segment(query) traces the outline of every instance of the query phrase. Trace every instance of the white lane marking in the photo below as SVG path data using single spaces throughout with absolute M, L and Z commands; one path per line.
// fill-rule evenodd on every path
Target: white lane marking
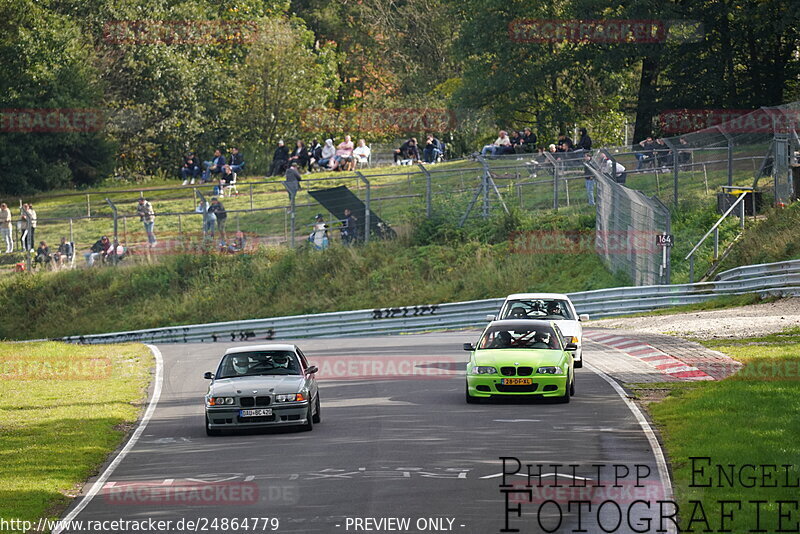
M 512 423 L 525 422 L 541 422 L 541 420 L 531 419 L 496 419 L 493 421 L 498 422 Z
M 673 500 L 671 480 L 665 457 L 657 438 L 649 423 L 642 413 L 638 406 L 628 397 L 624 390 L 614 379 L 587 362 L 583 365 L 605 380 L 617 393 L 626 404 L 637 420 L 646 436 L 654 455 L 662 484 L 665 500 Z M 674 525 L 670 524 L 668 527 L 669 534 L 675 534 Z
M 52 534 L 60 534 L 67 525 L 86 507 L 103 487 L 108 479 L 138 440 L 152 417 L 160 397 L 163 384 L 163 359 L 160 351 L 155 345 L 146 345 L 154 355 L 156 362 L 156 371 L 153 395 L 150 400 L 144 416 L 126 444 L 94 483 L 89 491 L 72 511 L 52 530 Z

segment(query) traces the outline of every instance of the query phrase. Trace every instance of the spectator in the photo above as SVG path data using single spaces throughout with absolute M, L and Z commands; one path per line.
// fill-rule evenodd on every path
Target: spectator
M 688 164 L 691 160 L 692 155 L 689 144 L 685 138 L 681 137 L 679 140 L 680 149 L 678 152 L 678 161 L 679 165 L 683 166 Z
M 223 171 L 219 181 L 219 185 L 215 187 L 215 193 L 218 193 L 220 197 L 224 197 L 224 192 L 226 185 L 229 189 L 233 189 L 234 185 L 236 181 L 236 173 L 233 171 L 231 166 L 226 164 L 223 168 Z
M 74 251 L 72 243 L 66 241 L 66 238 L 62 236 L 60 244 L 57 250 L 53 255 L 53 259 L 54 265 L 60 268 L 66 263 L 64 262 L 71 260 L 74 253 Z
M 99 240 L 92 245 L 89 252 L 84 254 L 85 259 L 89 267 L 92 267 L 97 260 L 101 259 L 105 260 L 106 257 L 111 254 L 113 246 L 107 236 L 102 236 Z
M 310 169 L 310 159 L 308 150 L 302 140 L 297 140 L 295 149 L 290 156 L 288 160 L 289 164 L 293 162 L 297 162 L 299 169 L 306 168 Z
M 234 146 L 230 147 L 231 155 L 229 163 L 231 171 L 236 174 L 240 173 L 245 166 L 245 162 L 243 156 L 239 151 L 238 147 Z
M 492 144 L 484 146 L 480 154 L 485 157 L 487 154 L 493 156 L 504 153 L 507 147 L 511 147 L 511 141 L 506 131 L 500 130 L 498 138 Z
M 636 169 L 637 171 L 641 169 L 649 162 L 653 161 L 653 154 L 654 144 L 652 136 L 648 136 L 643 140 L 638 143 L 640 149 L 637 149 L 635 156 L 637 159 L 637 165 Z
M 22 205 L 20 219 L 18 224 L 20 229 L 20 238 L 23 251 L 34 253 L 35 231 L 37 223 L 37 217 L 32 205 L 26 203 Z M 30 215 L 30 220 L 28 220 L 28 216 L 24 213 L 26 212 Z
M 243 251 L 245 247 L 246 241 L 244 233 L 241 231 L 237 231 L 234 238 L 228 245 L 225 251 L 232 254 Z
M 302 189 L 300 182 L 302 178 L 297 168 L 298 166 L 298 162 L 293 162 L 286 171 L 284 185 L 288 193 L 290 203 L 293 202 L 296 195 L 299 190 Z
M 423 158 L 426 163 L 435 163 L 439 156 L 443 155 L 443 152 L 441 148 L 441 142 L 436 138 L 432 135 L 427 135 L 425 148 L 423 150 Z
M 214 153 L 214 158 L 210 161 L 204 162 L 205 170 L 203 173 L 202 178 L 203 182 L 209 182 L 211 179 L 211 174 L 220 174 L 222 171 L 225 164 L 227 163 L 225 158 L 222 154 L 220 149 L 216 149 Z
M 217 225 L 217 229 L 219 232 L 222 242 L 226 241 L 226 233 L 225 229 L 227 214 L 223 205 L 216 196 L 211 199 L 211 204 L 208 209 L 208 213 L 213 215 Z M 213 225 L 211 235 L 213 238 Z
M 338 145 L 337 148 L 334 159 L 334 164 L 333 166 L 334 170 L 343 170 L 345 171 L 352 170 L 354 145 L 351 139 L 350 135 L 346 135 L 343 142 Z
M 50 250 L 45 241 L 41 241 L 38 248 L 36 250 L 36 254 L 34 259 L 35 263 L 39 264 L 42 266 L 49 266 L 52 259 Z
M 353 154 L 356 159 L 356 162 L 362 165 L 367 164 L 370 162 L 371 151 L 370 147 L 366 145 L 365 139 L 359 139 L 358 146 L 354 149 Z
M 580 137 L 576 146 L 575 144 L 575 150 L 581 150 L 590 151 L 592 148 L 592 140 L 588 133 L 586 128 L 579 128 Z
M 412 137 L 405 141 L 400 148 L 394 150 L 394 163 L 397 164 L 401 162 L 409 160 L 414 161 L 419 161 L 419 152 L 416 138 Z
M 558 152 L 569 152 L 574 150 L 574 144 L 571 138 L 570 138 L 565 134 L 561 133 L 558 137 L 557 144 L 556 142 Z
M 604 165 L 603 169 L 605 173 L 612 177 L 616 182 L 621 184 L 625 184 L 627 175 L 626 169 L 623 165 L 616 161 L 616 167 L 613 161 L 607 157 L 608 156 L 603 155 Z
M 214 236 L 214 229 L 216 222 L 216 216 L 210 209 L 210 204 L 201 200 L 195 210 L 198 213 L 203 214 L 203 223 L 202 225 L 204 236 Z
M 0 236 L 2 236 L 3 243 L 5 246 L 5 253 L 9 253 L 13 252 L 13 244 L 11 223 L 12 215 L 6 203 L 0 203 Z
M 271 168 L 269 174 L 266 176 L 276 176 L 282 174 L 288 166 L 289 157 L 289 153 L 288 149 L 285 145 L 283 140 L 279 140 L 278 145 L 274 153 Z
M 153 248 L 156 244 L 156 238 L 154 234 L 154 226 L 155 216 L 152 204 L 141 196 L 138 200 L 137 213 L 140 217 L 142 223 L 148 238 L 149 246 Z
M 309 163 L 308 167 L 309 171 L 313 171 L 313 166 L 316 162 L 319 166 L 319 162 L 322 158 L 322 147 L 317 139 L 313 139 L 309 147 Z
M 529 127 L 525 127 L 523 131 L 520 135 L 518 144 L 514 147 L 515 153 L 527 153 L 534 152 L 537 140 L 537 136 L 533 133 Z
M 325 222 L 322 214 L 316 214 L 313 230 L 309 236 L 308 240 L 316 250 L 324 250 L 328 248 L 329 244 L 329 239 L 327 230 L 328 226 Z
M 595 182 L 593 174 L 588 170 L 586 170 L 585 179 L 585 183 L 587 194 L 588 204 L 591 206 L 595 206 L 595 198 L 594 194 L 595 186 Z M 592 157 L 590 152 L 587 151 L 584 155 L 584 161 L 587 165 L 590 162 Z
M 665 171 L 672 163 L 672 151 L 662 138 L 659 138 L 655 140 L 654 148 L 656 167 L 660 167 Z
M 333 159 L 335 155 L 336 151 L 332 139 L 325 139 L 325 146 L 321 148 L 320 154 L 320 158 L 318 158 L 317 163 L 320 169 L 329 169 L 332 167 Z
M 191 179 L 191 184 L 195 183 L 196 178 L 200 176 L 202 171 L 201 164 L 199 160 L 194 152 L 190 152 L 183 157 L 183 165 L 181 169 L 181 172 L 183 179 L 182 185 L 187 185 L 189 182 L 190 177 Z
M 348 207 L 344 211 L 344 220 L 342 221 L 341 236 L 343 244 L 349 245 L 357 240 L 358 232 L 356 222 L 357 220 Z

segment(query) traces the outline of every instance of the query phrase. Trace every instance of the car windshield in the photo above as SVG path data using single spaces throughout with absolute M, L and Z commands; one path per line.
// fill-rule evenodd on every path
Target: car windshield
M 527 319 L 550 320 L 576 320 L 567 301 L 562 299 L 521 299 L 507 301 L 503 309 L 499 319 Z
M 478 349 L 505 349 L 510 348 L 533 349 L 549 349 L 556 350 L 560 348 L 557 336 L 550 326 L 536 326 L 530 327 L 515 325 L 513 326 L 495 326 L 488 328 L 479 342 Z
M 219 367 L 219 371 L 215 377 L 220 378 L 229 378 L 246 376 L 269 375 L 301 375 L 300 366 L 296 354 L 291 351 L 254 351 L 234 353 L 225 355 Z

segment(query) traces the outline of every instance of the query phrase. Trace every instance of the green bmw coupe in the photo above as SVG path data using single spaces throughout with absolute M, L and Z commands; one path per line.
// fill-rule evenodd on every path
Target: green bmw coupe
M 532 320 L 501 320 L 492 322 L 486 327 L 476 347 L 469 343 L 464 343 L 464 350 L 472 352 L 466 370 L 466 402 L 474 403 L 481 399 L 504 396 L 519 396 L 555 398 L 568 403 L 575 390 L 574 375 L 574 345 L 565 339 L 555 322 Z

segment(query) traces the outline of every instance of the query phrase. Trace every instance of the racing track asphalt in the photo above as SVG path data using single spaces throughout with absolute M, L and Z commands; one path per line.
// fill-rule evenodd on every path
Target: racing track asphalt
M 475 332 L 298 341 L 311 363 L 324 368 L 319 377 L 323 420 L 313 431 L 275 430 L 208 437 L 204 433 L 202 400 L 207 384 L 202 372 L 214 369 L 225 348 L 238 344 L 162 345 L 164 380 L 160 400 L 144 433 L 109 478 L 107 485 L 77 516 L 77 520 L 181 520 L 199 520 L 208 532 L 272 532 L 262 519 L 256 528 L 225 528 L 220 519 L 277 518 L 281 524 L 276 531 L 297 533 L 390 532 L 394 530 L 355 530 L 355 518 L 410 518 L 410 532 L 458 532 L 480 534 L 498 532 L 504 527 L 505 501 L 500 489 L 501 456 L 518 457 L 523 463 L 544 464 L 543 473 L 554 472 L 550 464 L 558 464 L 560 473 L 572 474 L 568 465 L 577 464 L 576 473 L 597 483 L 598 464 L 603 485 L 613 485 L 613 463 L 651 472 L 642 482 L 648 500 L 663 498 L 654 453 L 636 417 L 611 385 L 587 367 L 576 371 L 577 392 L 569 405 L 544 402 L 509 402 L 466 405 L 463 371 L 467 355 L 460 347 L 464 341 L 475 341 Z M 583 531 L 597 532 L 595 507 L 606 498 L 617 501 L 625 514 L 636 493 L 630 492 L 635 480 L 630 477 L 619 482 L 624 488 L 560 489 L 556 497 L 564 514 L 558 533 L 577 530 L 576 510 L 568 511 L 566 500 L 589 497 L 594 503 L 593 513 L 583 512 Z M 383 365 L 383 372 L 394 372 L 392 365 L 412 361 L 416 369 L 435 376 L 349 379 L 341 360 Z M 534 489 L 534 504 L 522 502 L 522 518 L 511 514 L 511 527 L 522 533 L 543 532 L 535 515 L 542 499 L 554 496 L 553 488 Z M 170 488 L 187 488 L 224 488 L 200 505 L 174 497 L 172 502 L 159 502 Z M 556 525 L 555 507 L 550 503 L 538 516 L 550 532 Z M 440 529 L 416 529 L 420 518 L 448 518 Z M 615 524 L 616 511 L 607 506 L 601 515 L 607 529 Z M 614 532 L 631 532 L 624 521 Z M 517 476 L 508 478 L 524 485 L 527 479 Z M 584 359 L 592 361 L 591 344 Z M 561 484 L 569 485 L 572 479 L 560 477 Z

